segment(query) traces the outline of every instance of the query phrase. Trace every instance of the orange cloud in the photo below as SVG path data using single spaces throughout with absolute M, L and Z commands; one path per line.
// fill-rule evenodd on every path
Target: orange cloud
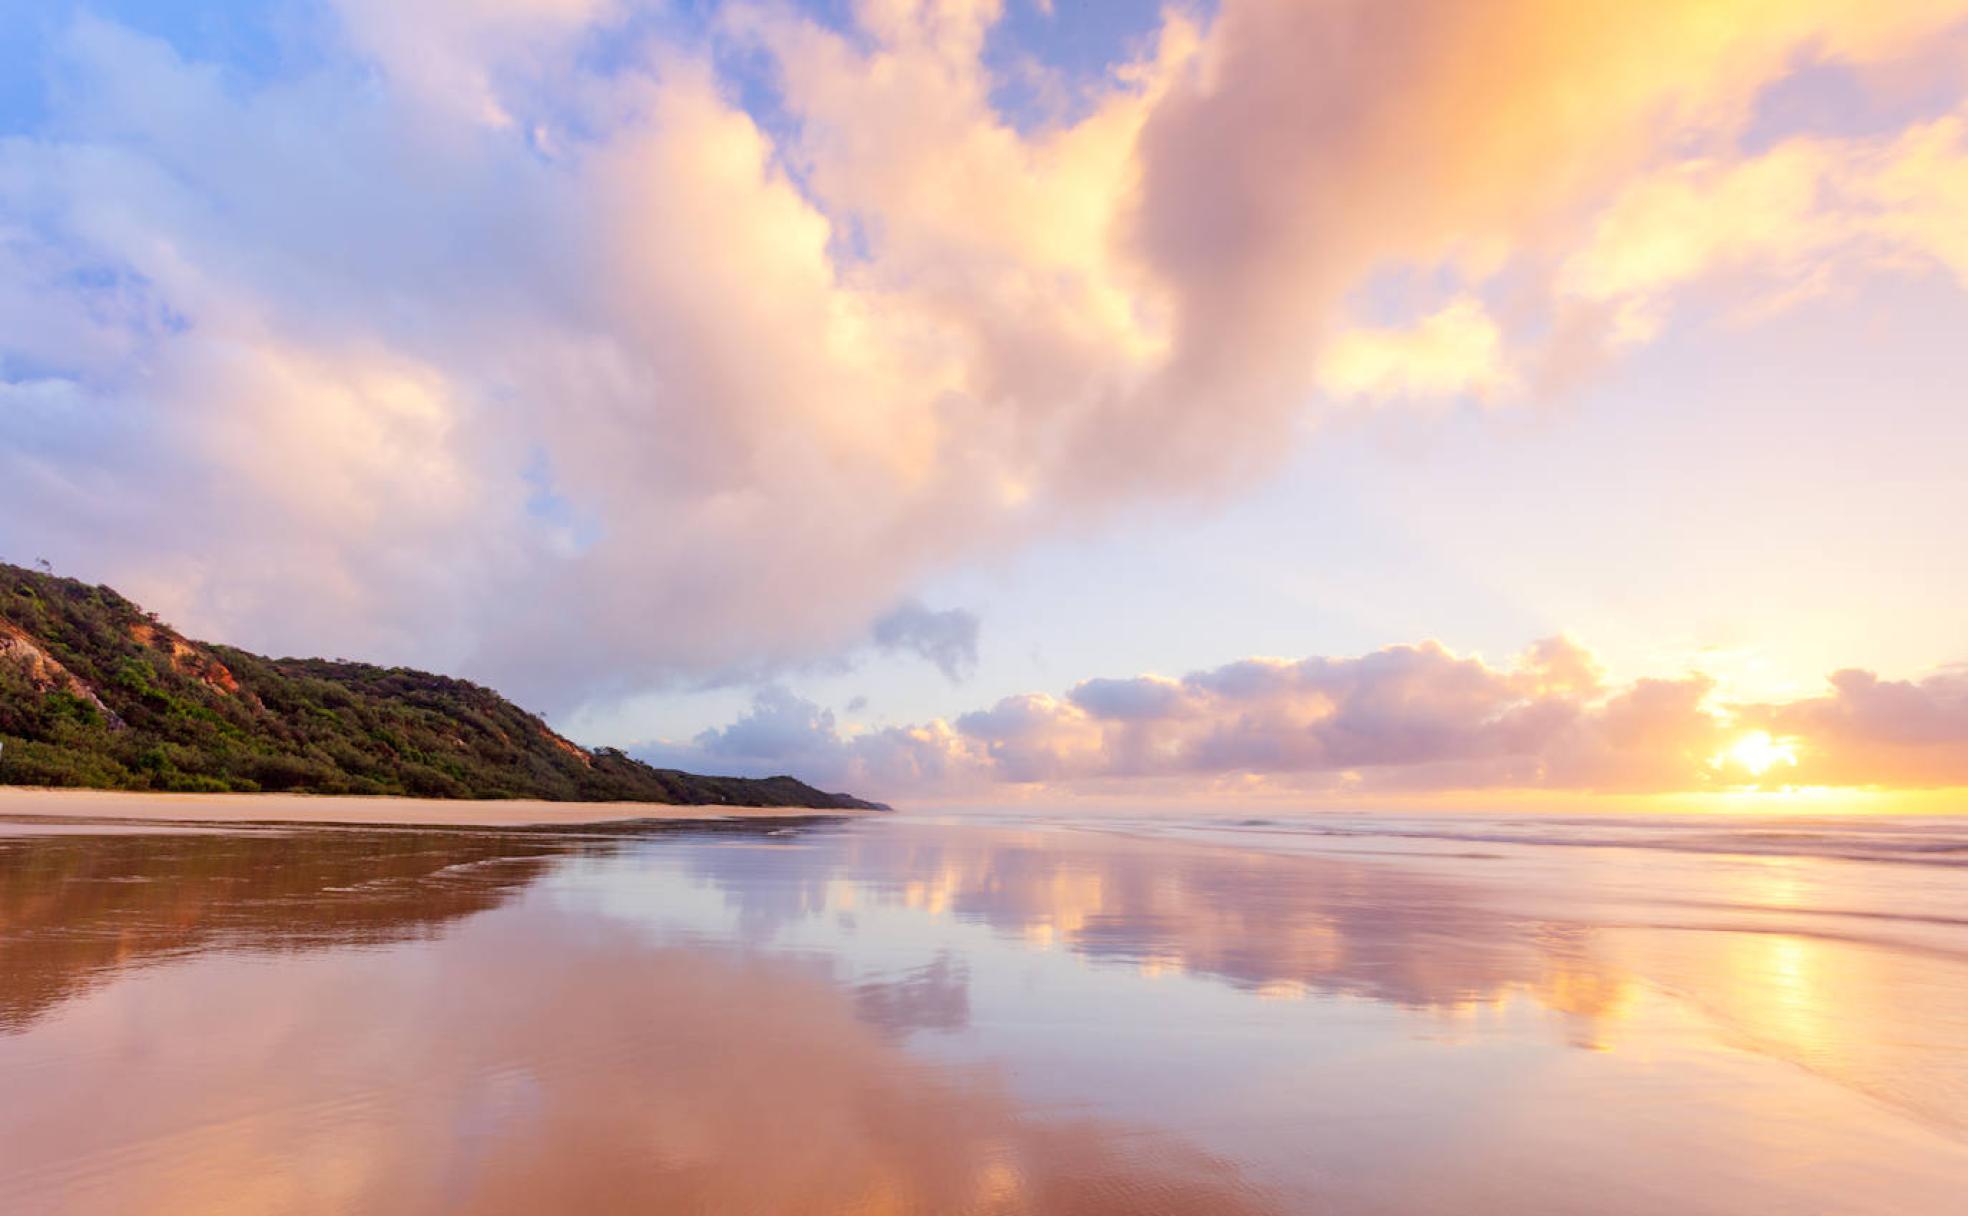
M 1945 268 L 1968 284 L 1968 242 L 1957 219 L 1968 205 L 1968 143 L 1962 114 L 1953 114 L 1890 137 L 1867 139 L 1795 138 L 1755 158 L 1682 161 L 1628 185 L 1596 221 L 1591 240 L 1567 259 L 1558 279 L 1562 296 L 1618 308 L 1617 338 L 1631 343 L 1652 337 L 1672 292 L 1702 278 L 1721 273 L 1754 273 L 1787 297 L 1814 290 L 1839 261 L 1872 266 L 1900 262 Z
M 1512 373 L 1506 367 L 1501 330 L 1479 302 L 1466 297 L 1453 301 L 1408 329 L 1364 328 L 1342 330 L 1324 349 L 1318 365 L 1319 388 L 1338 398 L 1447 398 L 1466 394 L 1486 398 L 1511 390 Z

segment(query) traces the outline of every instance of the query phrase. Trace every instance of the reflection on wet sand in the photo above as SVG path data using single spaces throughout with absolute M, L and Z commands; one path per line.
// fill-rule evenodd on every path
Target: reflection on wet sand
M 793 853 L 770 849 L 715 851 L 694 856 L 699 873 L 722 886 L 755 939 L 839 903 L 897 906 L 984 923 L 1006 935 L 1155 973 L 1197 972 L 1267 996 L 1309 991 L 1358 996 L 1411 1007 L 1450 1010 L 1493 1002 L 1508 990 L 1529 989 L 1588 1023 L 1618 1010 L 1622 977 L 1593 959 L 1589 935 L 1560 933 L 1505 914 L 1461 885 L 1393 868 L 1207 847 L 1173 848 L 1155 843 L 1064 833 L 947 833 L 940 836 L 894 832 L 834 835 Z
M 969 1021 L 968 966 L 949 951 L 940 951 L 930 963 L 906 971 L 897 977 L 867 980 L 854 986 L 856 1010 L 865 1021 L 892 1033 L 919 1030 L 952 1031 L 962 1029 Z
M 1809 1070 L 1940 1128 L 1968 1131 L 1968 965 L 1960 925 L 1922 914 L 1902 877 L 1875 893 L 1882 907 L 1845 915 L 1875 936 L 1853 941 L 1808 902 L 1818 894 L 1772 869 L 1812 864 L 1789 858 L 1730 868 L 1704 859 L 1683 873 L 1658 868 L 1658 898 L 1640 902 L 1601 895 L 1583 875 L 1569 891 L 1549 874 L 1535 893 L 1498 881 L 1452 881 L 1400 866 L 1069 832 L 895 832 L 838 834 L 805 842 L 798 854 L 772 849 L 706 852 L 692 859 L 699 873 L 722 886 L 754 940 L 839 904 L 899 907 L 986 924 L 1007 937 L 1154 974 L 1200 974 L 1264 996 L 1349 995 L 1430 1012 L 1453 1022 L 1525 998 L 1558 1017 L 1571 1046 L 1606 1049 L 1643 988 L 1671 993 L 1717 1023 L 1727 1041 Z M 1894 938 L 1878 926 L 1908 920 L 1918 932 Z
M 96 979 L 136 965 L 208 950 L 287 950 L 314 946 L 375 945 L 430 935 L 451 921 L 495 907 L 543 874 L 553 858 L 608 852 L 632 841 L 676 835 L 792 838 L 831 821 L 817 817 L 806 820 L 659 821 L 537 831 L 352 827 L 134 827 L 85 821 L 0 820 L 0 1033 L 20 1029 Z
M 1968 1134 L 1968 969 L 1960 961 L 1813 935 L 1766 932 L 1670 932 L 1625 929 L 1606 932 L 1608 953 L 1705 1015 L 1730 1045 L 1777 1058 L 1958 1138 Z
M 1646 869 L 1451 859 L 1408 866 L 1063 830 L 1006 831 L 896 821 L 664 835 L 347 830 L 0 837 L 0 1204 L 0 1213 L 342 1212 L 1066 1213 L 1815 1211 L 1952 1212 L 1968 1167 L 1968 976 L 1947 873 L 1926 888 L 1797 858 L 1758 864 L 1649 859 Z
M 1273 1210 L 1225 1163 L 1151 1134 L 1088 1120 L 1031 1120 L 987 1075 L 920 1064 L 858 1015 L 852 998 L 807 969 L 717 951 L 653 950 L 637 937 L 534 908 L 494 911 L 409 950 L 326 952 L 271 968 L 272 961 L 214 956 L 195 966 L 154 969 L 79 1003 L 45 1030 L 32 1053 L 0 1054 L 11 1092 L 0 1118 L 0 1209 L 12 1213 L 427 1212 L 978 1213 L 1253 1213 Z
M 396 941 L 430 932 L 443 923 L 490 908 L 542 873 L 547 859 L 570 846 L 557 838 L 423 831 L 322 831 L 0 835 L 0 1033 L 20 1029 L 100 976 L 152 959 L 180 956 L 208 948 L 280 949 Z

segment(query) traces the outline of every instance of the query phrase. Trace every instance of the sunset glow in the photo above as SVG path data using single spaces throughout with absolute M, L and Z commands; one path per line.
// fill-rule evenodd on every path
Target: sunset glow
M 1963 1216 L 1968 1185 L 1968 0 L 0 0 L 0 1103 L 0 1214 L 1067 1216 Z
M 1959 0 L 1693 0 L 1591 7 L 1534 1 L 1186 0 L 1168 6 L 967 0 L 657 4 L 633 0 L 295 0 L 298 8 L 193 0 L 46 10 L 0 58 L 0 234 L 0 557 L 115 587 L 188 634 L 268 653 L 326 653 L 466 675 L 541 711 L 568 737 L 683 769 L 799 777 L 905 800 L 1293 797 L 1311 805 L 1549 791 L 1576 798 L 1693 797 L 1770 784 L 1874 794 L 1968 789 L 1967 564 L 1954 559 L 1968 505 L 1958 334 L 1968 330 L 1968 7 Z
M 1716 766 L 1734 765 L 1754 777 L 1761 777 L 1778 765 L 1796 766 L 1798 762 L 1795 742 L 1791 740 L 1775 740 L 1765 731 L 1751 731 L 1740 737 L 1715 759 Z

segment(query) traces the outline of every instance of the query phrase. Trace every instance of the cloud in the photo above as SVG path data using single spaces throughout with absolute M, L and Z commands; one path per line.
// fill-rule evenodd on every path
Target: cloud
M 1502 331 L 1477 300 L 1462 297 L 1406 329 L 1358 328 L 1343 330 L 1330 343 L 1319 364 L 1319 388 L 1335 398 L 1444 398 L 1467 394 L 1486 399 L 1513 391 L 1513 378 L 1505 356 Z
M 610 0 L 424 0 L 412 5 L 383 0 L 337 0 L 352 46 L 378 63 L 395 86 L 413 94 L 420 105 L 442 112 L 447 117 L 504 129 L 516 123 L 500 95 L 529 76 L 552 72 L 587 32 L 618 17 L 624 7 Z
M 968 0 L 867 2 L 835 29 L 777 4 L 726 4 L 701 39 L 664 38 L 633 4 L 566 0 L 404 6 L 345 0 L 323 45 L 275 73 L 244 75 L 86 15 L 46 48 L 48 121 L 0 141 L 0 539 L 122 587 L 193 631 L 272 651 L 322 650 L 461 670 L 556 711 L 684 681 L 791 668 L 853 647 L 931 572 L 1068 527 L 1096 525 L 1140 500 L 1228 493 L 1278 462 L 1320 391 L 1370 398 L 1504 392 L 1514 376 L 1497 283 L 1568 265 L 1553 310 L 1623 309 L 1707 272 L 1752 226 L 1722 227 L 1658 282 L 1592 252 L 1634 180 L 1687 181 L 1749 215 L 1793 178 L 1736 187 L 1731 147 L 1759 90 L 1806 60 L 1885 65 L 1962 16 L 1959 3 L 1683 1 L 1606 10 L 1528 0 L 1500 3 L 1226 0 L 1208 20 L 1175 8 L 1131 58 L 1080 84 L 1070 115 L 1019 125 L 997 110 L 987 47 L 1000 6 Z M 1957 260 L 1958 127 L 1906 130 L 1860 181 L 1872 237 Z M 1409 317 L 1354 323 L 1361 290 L 1390 267 L 1448 284 Z M 1195 754 L 1200 742 L 1136 721 L 1131 766 Z M 1005 755 L 1072 769 L 1084 755 L 1005 742 Z M 955 672 L 968 658 L 956 634 L 921 644 Z M 893 742 L 912 765 L 936 739 Z M 1105 722 L 1070 700 L 1047 712 Z
M 866 789 L 878 784 L 918 790 L 961 785 L 972 778 L 961 771 L 969 765 L 959 741 L 949 726 L 940 722 L 914 727 L 890 727 L 852 735 L 843 733 L 833 712 L 778 685 L 768 685 L 755 693 L 751 707 L 732 724 L 703 731 L 687 744 L 649 744 L 636 748 L 634 754 L 650 763 L 732 775 L 763 776 L 788 773 L 830 789 Z
M 817 751 L 823 752 L 838 744 L 834 714 L 777 686 L 768 686 L 755 693 L 750 710 L 729 726 L 705 731 L 696 738 L 697 746 L 706 757 L 742 759 L 770 758 L 778 763 L 794 764 Z
M 963 609 L 930 610 L 916 600 L 907 600 L 874 622 L 872 633 L 874 644 L 884 652 L 905 651 L 932 663 L 953 683 L 962 681 L 977 664 L 980 623 L 975 614 Z
M 752 712 L 722 731 L 706 732 L 682 761 L 744 759 L 753 769 L 803 765 L 836 785 L 897 797 L 987 796 L 1012 786 L 1056 794 L 1112 791 L 1144 796 L 1291 794 L 1313 799 L 1535 789 L 1627 794 L 1713 792 L 1780 785 L 1927 786 L 1968 783 L 1968 668 L 1948 668 L 1919 682 L 1885 681 L 1866 671 L 1842 671 L 1831 677 L 1832 695 L 1779 705 L 1738 704 L 1721 700 L 1715 680 L 1699 672 L 1609 686 L 1591 652 L 1566 637 L 1543 638 L 1505 665 L 1454 653 L 1435 641 L 1389 647 L 1356 657 L 1248 658 L 1174 679 L 1153 675 L 1085 680 L 1062 696 L 1016 694 L 946 722 L 845 734 L 822 708 L 777 689 L 761 695 Z M 1729 749 L 1756 730 L 1795 755 L 1797 763 L 1766 774 L 1746 770 Z
M 1885 137 L 1857 138 L 1795 137 L 1758 156 L 1698 158 L 1673 164 L 1629 184 L 1596 218 L 1590 239 L 1566 259 L 1557 278 L 1562 299 L 1615 308 L 1614 337 L 1628 343 L 1647 340 L 1659 327 L 1675 291 L 1704 278 L 1727 273 L 1776 286 L 1778 304 L 1822 288 L 1835 269 L 1902 265 L 1942 269 L 1968 285 L 1968 243 L 1956 218 L 1968 204 L 1968 112 L 1962 110 Z
M 1916 681 L 1883 679 L 1873 672 L 1848 668 L 1830 676 L 1831 695 L 1786 704 L 1746 707 L 1743 720 L 1765 728 L 1776 738 L 1798 740 L 1796 763 L 1788 775 L 1791 780 L 1843 785 L 1901 785 L 1942 786 L 1968 784 L 1968 666 L 1954 665 Z
M 1183 709 L 1187 699 L 1181 682 L 1157 676 L 1144 676 L 1130 679 L 1095 678 L 1076 684 L 1068 694 L 1068 701 L 1094 718 L 1119 721 L 1142 721 L 1172 716 Z

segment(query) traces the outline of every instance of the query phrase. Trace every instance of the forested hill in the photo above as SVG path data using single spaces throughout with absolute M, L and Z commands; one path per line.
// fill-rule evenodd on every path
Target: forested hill
M 846 795 L 825 793 L 787 776 L 756 779 L 702 776 L 648 766 L 613 749 L 584 750 L 491 690 L 469 682 L 402 668 L 315 659 L 270 659 L 225 646 L 190 641 L 113 590 L 0 563 L 0 784 L 190 791 L 277 791 L 460 798 L 499 798 L 844 809 L 879 807 Z

